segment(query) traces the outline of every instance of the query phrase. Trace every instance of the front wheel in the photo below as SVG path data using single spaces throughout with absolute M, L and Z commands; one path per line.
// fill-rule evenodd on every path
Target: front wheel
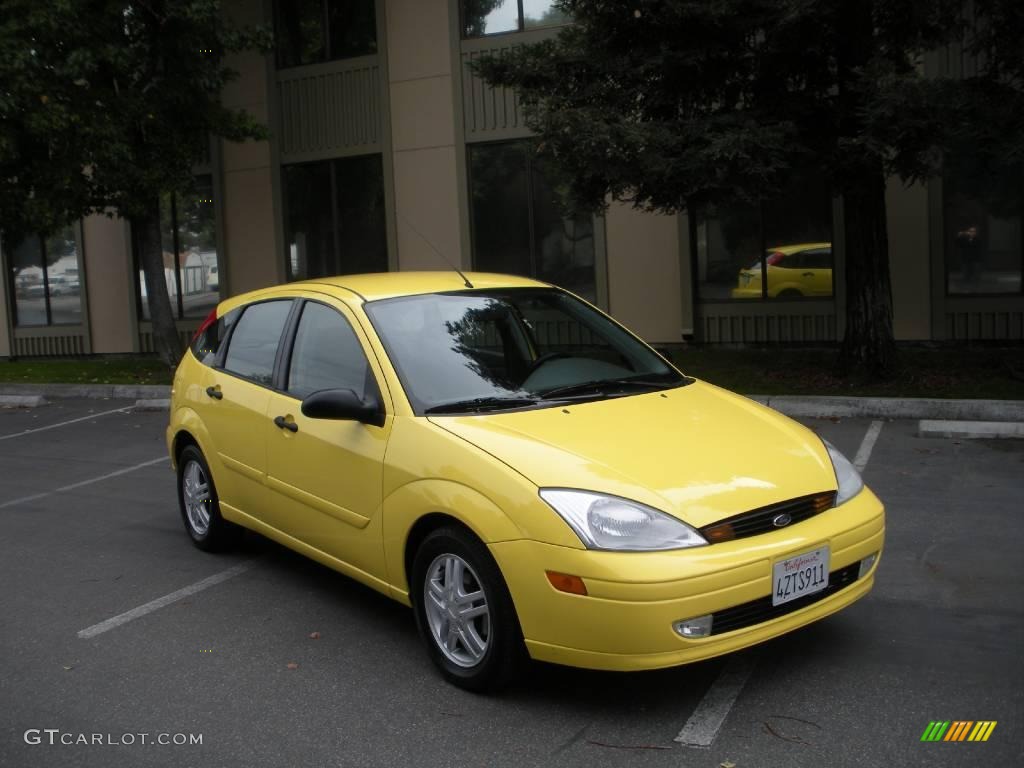
M 423 541 L 413 561 L 411 594 L 419 630 L 431 658 L 448 681 L 467 690 L 480 692 L 500 689 L 510 680 L 524 656 L 521 632 L 510 595 L 498 568 L 485 545 L 469 533 L 459 528 L 447 527 L 433 531 Z

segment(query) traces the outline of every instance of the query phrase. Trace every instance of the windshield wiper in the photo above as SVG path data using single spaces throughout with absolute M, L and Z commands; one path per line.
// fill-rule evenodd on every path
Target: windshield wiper
M 638 377 L 622 377 L 624 378 L 596 380 L 561 386 L 539 393 L 544 400 L 566 396 L 596 392 L 602 393 L 609 388 L 617 389 L 626 386 L 634 386 L 646 389 L 659 389 L 671 386 L 671 382 L 649 380 Z
M 489 410 L 507 409 L 525 407 L 538 404 L 538 399 L 519 397 L 495 397 L 482 397 L 441 404 L 424 409 L 423 414 L 454 413 L 466 413 Z

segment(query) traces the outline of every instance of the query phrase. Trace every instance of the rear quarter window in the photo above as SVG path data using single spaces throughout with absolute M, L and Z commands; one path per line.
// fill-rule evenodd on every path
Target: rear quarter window
M 191 345 L 191 350 L 196 359 L 205 365 L 212 367 L 231 327 L 237 320 L 240 314 L 240 309 L 235 309 L 221 317 L 214 323 L 212 323 L 195 338 Z

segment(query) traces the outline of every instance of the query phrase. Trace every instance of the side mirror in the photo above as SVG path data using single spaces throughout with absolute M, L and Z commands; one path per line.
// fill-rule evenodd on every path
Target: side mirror
M 371 393 L 364 399 L 360 399 L 352 389 L 330 389 L 314 392 L 301 402 L 301 411 L 304 416 L 317 419 L 352 420 L 380 427 L 385 423 L 384 412 L 380 402 L 376 395 Z

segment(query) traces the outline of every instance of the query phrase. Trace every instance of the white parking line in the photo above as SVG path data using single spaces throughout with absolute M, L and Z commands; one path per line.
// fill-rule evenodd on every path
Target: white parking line
M 53 429 L 111 414 L 125 412 L 132 409 L 133 405 L 102 412 L 89 414 L 89 415 L 41 427 L 23 430 L 23 431 L 0 436 L 0 441 L 6 440 Z
M 864 437 L 853 462 L 854 466 L 859 472 L 863 472 L 870 458 L 874 446 L 877 440 L 883 426 L 883 422 L 876 420 L 871 423 Z
M 729 660 L 718 677 L 706 693 L 680 732 L 674 740 L 686 746 L 704 748 L 711 745 L 754 668 L 754 657 L 752 653 L 733 655 Z
M 144 604 L 82 630 L 76 634 L 80 639 L 89 639 L 141 617 L 184 598 L 226 581 L 247 571 L 255 565 L 259 558 L 254 558 L 188 586 Z
M 93 478 L 65 486 L 49 491 L 28 496 L 0 503 L 0 509 L 3 509 L 82 487 L 125 474 L 156 464 L 170 460 L 166 455 L 149 461 L 118 470 Z

